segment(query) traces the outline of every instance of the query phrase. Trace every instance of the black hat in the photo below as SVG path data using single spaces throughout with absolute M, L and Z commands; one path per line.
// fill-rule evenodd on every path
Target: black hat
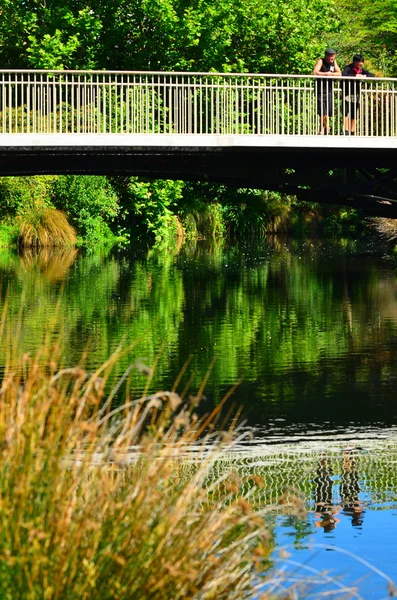
M 325 53 L 326 54 L 332 55 L 337 53 L 336 52 L 334 49 L 330 48 L 326 48 Z

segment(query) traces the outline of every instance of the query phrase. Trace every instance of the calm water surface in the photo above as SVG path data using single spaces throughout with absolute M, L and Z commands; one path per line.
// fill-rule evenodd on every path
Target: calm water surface
M 244 451 L 253 459 L 252 470 L 273 468 L 280 474 L 280 466 L 270 464 L 267 457 L 290 452 L 288 462 L 310 465 L 296 484 L 302 489 L 311 512 L 304 526 L 279 516 L 275 526 L 277 545 L 287 545 L 296 559 L 320 570 L 333 568 L 355 581 L 369 572 L 365 565 L 354 559 L 354 569 L 339 551 L 313 547 L 314 543 L 340 547 L 361 557 L 397 581 L 396 531 L 396 462 L 388 445 L 397 439 L 397 270 L 376 242 L 293 241 L 274 238 L 257 243 L 222 245 L 204 243 L 159 251 L 141 249 L 132 253 L 80 254 L 74 251 L 21 256 L 0 253 L 1 299 L 8 297 L 12 336 L 19 335 L 25 348 L 33 352 L 58 313 L 56 329 L 66 339 L 64 364 L 73 365 L 84 355 L 88 370 L 95 370 L 119 344 L 135 344 L 119 364 L 116 378 L 136 359 L 156 368 L 149 390 L 170 389 L 181 372 L 178 392 L 193 395 L 208 375 L 201 411 L 206 411 L 219 402 L 235 383 L 240 382 L 230 401 L 241 407 L 248 426 L 256 426 L 256 440 L 246 444 Z M 350 480 L 360 505 L 358 517 L 343 499 L 346 446 L 359 447 Z M 361 598 L 380 598 L 386 596 L 384 578 L 371 572 L 371 577 L 360 584 Z M 144 390 L 148 378 L 134 370 L 130 388 L 138 395 Z M 389 473 L 378 481 L 367 475 L 375 469 Z M 329 496 L 318 503 L 319 487 L 324 486 Z M 335 512 L 334 527 L 320 524 Z M 333 467 L 321 475 L 321 459 Z M 24 309 L 20 331 L 18 327 L 21 301 Z M 312 462 L 302 462 L 302 448 Z M 6 347 L 1 348 L 4 363 Z M 281 477 L 279 490 L 285 482 Z

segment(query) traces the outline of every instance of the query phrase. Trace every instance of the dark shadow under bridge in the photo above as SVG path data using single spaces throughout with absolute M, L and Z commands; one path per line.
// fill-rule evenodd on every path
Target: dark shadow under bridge
M 322 136 L 262 135 L 137 134 L 12 134 L 0 135 L 0 176 L 47 174 L 137 175 L 153 179 L 166 179 L 223 183 L 229 186 L 273 190 L 293 195 L 305 201 L 345 205 L 361 209 L 368 215 L 397 218 L 397 138 Z

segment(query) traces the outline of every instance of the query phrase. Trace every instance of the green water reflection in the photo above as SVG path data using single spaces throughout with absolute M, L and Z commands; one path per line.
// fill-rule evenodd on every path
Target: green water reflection
M 397 369 L 397 285 L 394 266 L 379 256 L 379 249 L 369 243 L 316 241 L 289 241 L 272 238 L 259 243 L 223 245 L 209 244 L 184 245 L 178 250 L 141 250 L 131 253 L 79 254 L 75 251 L 18 256 L 3 252 L 0 256 L 1 291 L 3 303 L 8 295 L 12 337 L 16 331 L 22 301 L 23 315 L 20 336 L 23 348 L 33 352 L 57 315 L 57 329 L 65 341 L 64 364 L 74 364 L 85 352 L 87 368 L 94 370 L 120 344 L 136 344 L 118 365 L 120 375 L 136 357 L 157 368 L 150 389 L 170 388 L 186 361 L 190 362 L 178 388 L 182 392 L 190 378 L 190 392 L 196 391 L 215 358 L 206 389 L 205 409 L 218 402 L 234 383 L 242 381 L 233 397 L 236 404 L 242 404 L 250 423 L 265 424 L 271 419 L 282 418 L 286 423 L 307 428 L 312 426 L 329 428 L 351 422 L 393 424 L 397 418 L 397 402 L 394 396 Z M 131 384 L 134 393 L 141 393 L 145 384 L 145 376 L 134 372 Z M 3 344 L 1 351 L 4 363 L 6 349 Z

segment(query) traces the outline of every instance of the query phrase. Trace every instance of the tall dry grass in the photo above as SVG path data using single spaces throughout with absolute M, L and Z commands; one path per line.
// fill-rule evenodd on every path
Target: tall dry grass
M 390 219 L 379 217 L 375 217 L 368 220 L 369 224 L 381 237 L 390 242 L 394 242 L 397 237 L 397 219 Z
M 35 203 L 34 206 L 25 209 L 24 212 L 17 217 L 16 221 L 19 228 L 19 242 L 21 246 L 26 247 L 38 248 L 45 247 L 70 246 L 75 245 L 77 237 L 76 232 L 69 223 L 66 216 L 63 212 L 40 203 Z
M 135 400 L 127 399 L 123 406 L 113 407 L 113 401 L 121 382 L 105 395 L 112 369 L 120 357 L 119 350 L 94 373 L 87 373 L 83 366 L 62 369 L 59 346 L 47 339 L 37 356 L 21 355 L 18 369 L 7 365 L 16 364 L 15 356 L 6 364 L 0 391 L 0 598 L 21 599 L 124 599 L 229 599 L 251 597 L 272 546 L 266 523 L 267 509 L 255 513 L 243 494 L 236 494 L 236 481 L 227 486 L 207 488 L 209 470 L 222 444 L 231 443 L 232 431 L 226 439 L 207 432 L 211 419 L 201 422 L 175 392 L 161 392 Z M 193 443 L 199 460 L 187 463 L 186 451 Z M 18 334 L 8 338 L 9 355 L 17 353 L 12 341 L 18 339 Z M 6 318 L 3 314 L 0 331 L 3 341 Z

